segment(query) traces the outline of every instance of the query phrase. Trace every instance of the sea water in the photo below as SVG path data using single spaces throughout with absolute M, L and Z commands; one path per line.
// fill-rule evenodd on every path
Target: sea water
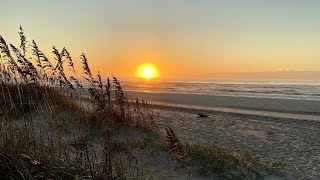
M 300 81 L 290 80 L 229 80 L 217 80 L 195 81 L 156 81 L 141 81 L 137 82 L 131 81 L 122 81 L 123 90 L 128 91 L 144 92 L 155 93 L 171 93 L 194 94 L 200 94 L 218 96 L 226 96 L 249 97 L 276 98 L 283 99 L 317 100 L 320 100 L 320 81 L 310 81 L 304 80 L 306 81 L 298 80 Z

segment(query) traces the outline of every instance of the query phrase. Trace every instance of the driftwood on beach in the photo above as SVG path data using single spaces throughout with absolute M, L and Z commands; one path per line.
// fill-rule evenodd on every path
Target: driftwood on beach
M 193 114 L 194 114 L 199 118 L 205 118 L 211 116 L 208 114 L 206 114 L 202 112 L 195 112 L 193 108 L 191 107 Z

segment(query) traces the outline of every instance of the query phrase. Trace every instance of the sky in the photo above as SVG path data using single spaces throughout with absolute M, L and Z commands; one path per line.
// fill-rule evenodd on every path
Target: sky
M 18 45 L 18 27 L 22 25 L 29 39 L 34 39 L 43 51 L 50 55 L 52 44 L 61 49 L 67 47 L 76 61 L 80 62 L 80 55 L 83 51 L 88 57 L 91 68 L 95 71 L 99 71 L 104 75 L 114 75 L 120 77 L 133 77 L 139 65 L 145 63 L 153 63 L 159 70 L 160 78 L 214 77 L 223 74 L 229 74 L 261 72 L 279 72 L 320 71 L 320 1 L 316 0 L 163 0 L 31 0 L 0 0 L 0 34 L 9 42 Z

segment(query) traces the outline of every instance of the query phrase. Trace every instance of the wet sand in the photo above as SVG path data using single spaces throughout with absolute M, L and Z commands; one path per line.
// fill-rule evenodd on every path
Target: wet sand
M 191 106 L 219 107 L 251 110 L 264 111 L 281 112 L 299 114 L 309 114 L 320 115 L 320 101 L 304 100 L 282 99 L 266 98 L 244 97 L 219 96 L 203 95 L 198 95 L 167 93 L 156 93 L 134 92 L 127 92 L 129 98 L 137 98 L 144 99 L 150 102 L 152 101 L 165 103 L 180 104 Z

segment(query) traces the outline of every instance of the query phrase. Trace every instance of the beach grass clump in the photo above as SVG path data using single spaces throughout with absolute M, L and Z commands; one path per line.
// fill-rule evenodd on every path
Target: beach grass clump
M 127 127 L 135 126 L 137 121 L 141 122 L 145 120 L 146 115 L 137 115 L 139 107 L 131 108 L 127 97 L 122 89 L 119 80 L 115 77 L 103 79 L 99 73 L 95 76 L 90 69 L 87 57 L 82 53 L 80 59 L 83 66 L 83 76 L 88 87 L 84 87 L 74 66 L 73 59 L 65 47 L 60 52 L 54 45 L 52 51 L 55 61 L 50 61 L 39 48 L 35 41 L 29 43 L 22 28 L 20 27 L 19 35 L 21 43 L 19 47 L 7 43 L 4 38 L 0 35 L 0 116 L 1 120 L 0 133 L 0 152 L 5 158 L 0 159 L 3 165 L 8 164 L 8 171 L 21 172 L 26 179 L 37 179 L 24 161 L 20 161 L 20 155 L 24 154 L 32 162 L 41 162 L 46 171 L 52 167 L 59 169 L 55 164 L 60 164 L 61 168 L 71 167 L 72 171 L 66 170 L 72 177 L 98 179 L 120 179 L 126 176 L 135 177 L 139 174 L 127 173 L 128 167 L 124 164 L 119 162 L 123 161 L 122 157 L 116 157 L 111 145 L 117 128 L 123 126 Z M 64 176 L 56 175 L 53 179 L 60 179 Z M 89 101 L 88 105 L 82 100 Z M 101 136 L 92 137 L 97 134 Z M 18 160 L 14 161 L 8 157 Z M 8 158 L 11 163 L 7 163 Z M 12 173 L 13 177 L 17 173 Z
M 186 144 L 185 148 L 188 155 L 190 159 L 190 164 L 194 167 L 196 167 L 196 171 L 200 174 L 207 176 L 212 176 L 223 177 L 229 179 L 235 179 L 233 178 L 242 179 L 262 179 L 268 172 L 275 171 L 279 170 L 283 168 L 283 164 L 277 162 L 273 162 L 261 159 L 257 154 L 251 153 L 247 151 L 236 151 L 234 150 L 221 148 L 213 145 L 206 145 Z
M 151 134 L 147 132 L 145 137 L 136 139 L 132 139 L 128 141 L 119 140 L 117 139 L 112 142 L 114 150 L 118 152 L 120 151 L 127 150 L 138 150 L 136 149 L 143 150 L 147 150 L 148 153 L 152 155 L 155 155 L 161 151 L 169 152 L 169 147 L 167 143 L 163 142 L 163 141 L 160 136 L 152 134 Z
M 172 158 L 176 160 L 178 165 L 180 165 L 176 168 L 180 168 L 185 169 L 189 176 L 191 176 L 191 173 L 189 165 L 187 158 L 187 154 L 184 147 L 180 141 L 176 136 L 174 132 L 171 128 L 166 128 L 166 135 L 167 133 L 166 139 L 167 143 L 169 146 L 169 151 L 172 156 Z
M 57 108 L 70 110 L 75 111 L 79 110 L 79 106 L 71 99 L 71 97 L 58 91 L 57 89 L 44 86 L 40 86 L 19 84 L 0 84 L 0 94 L 1 92 L 0 101 L 1 105 L 0 110 L 0 117 L 5 116 L 8 118 L 12 117 L 16 118 L 20 116 L 25 115 L 25 113 L 30 113 L 35 110 L 40 108 L 38 106 L 47 106 L 49 102 L 49 104 Z
M 53 159 L 49 157 L 39 157 L 37 158 L 23 154 L 0 153 L 0 179 L 44 179 L 66 179 L 64 180 L 73 179 L 88 179 L 92 178 L 88 169 L 81 167 L 76 166 L 75 164 L 71 164 L 65 161 Z M 96 175 L 94 179 L 104 179 L 103 177 Z

